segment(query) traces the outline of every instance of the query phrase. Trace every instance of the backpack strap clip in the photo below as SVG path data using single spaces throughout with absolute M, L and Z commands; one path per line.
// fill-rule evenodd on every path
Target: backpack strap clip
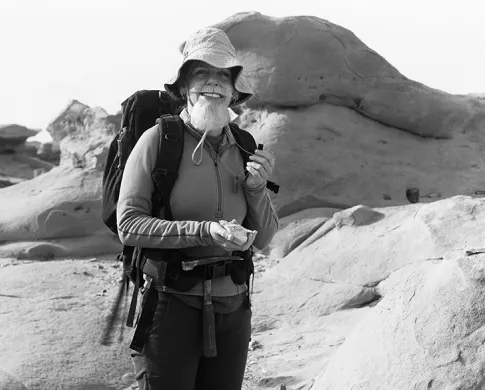
M 177 135 L 169 133 L 166 133 L 164 136 L 165 139 L 172 142 L 177 142 L 179 138 Z

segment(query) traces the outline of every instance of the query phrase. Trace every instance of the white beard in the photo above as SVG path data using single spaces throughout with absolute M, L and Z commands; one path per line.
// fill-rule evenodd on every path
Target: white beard
M 230 123 L 230 118 L 227 106 L 221 102 L 211 101 L 200 97 L 192 108 L 190 115 L 190 123 L 195 129 L 203 132 L 208 131 L 221 129 Z

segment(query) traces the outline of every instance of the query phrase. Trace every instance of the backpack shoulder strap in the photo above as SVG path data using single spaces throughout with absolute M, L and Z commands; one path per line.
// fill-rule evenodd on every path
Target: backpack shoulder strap
M 230 128 L 233 135 L 240 148 L 241 154 L 243 159 L 244 167 L 246 167 L 246 165 L 249 160 L 249 155 L 254 154 L 257 147 L 256 142 L 253 137 L 248 131 L 241 129 L 235 124 L 231 123 Z M 279 185 L 271 181 L 267 181 L 267 188 L 272 191 L 276 194 L 279 192 Z M 246 168 L 245 169 L 245 173 L 247 173 Z M 241 150 L 241 146 L 243 149 L 245 150 Z
M 230 123 L 230 128 L 233 135 L 236 141 L 244 150 L 240 150 L 243 159 L 244 167 L 246 167 L 246 165 L 249 160 L 249 156 L 255 152 L 257 146 L 255 141 L 253 137 L 248 131 L 241 129 L 234 123 Z
M 159 132 L 158 157 L 155 168 L 152 173 L 152 178 L 155 184 L 156 190 L 154 196 L 154 201 L 153 206 L 158 208 L 164 207 L 165 219 L 169 220 L 173 219 L 170 208 L 170 194 L 178 175 L 178 171 L 183 154 L 184 142 L 184 129 L 182 120 L 178 116 L 164 115 L 157 120 Z

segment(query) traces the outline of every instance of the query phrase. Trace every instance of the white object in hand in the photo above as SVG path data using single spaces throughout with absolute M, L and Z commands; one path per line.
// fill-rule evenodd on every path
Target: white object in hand
M 234 239 L 234 242 L 240 245 L 244 245 L 248 240 L 249 234 L 255 234 L 258 232 L 253 230 L 249 230 L 240 225 L 234 218 L 233 220 L 229 222 L 224 220 L 219 221 L 220 225 L 224 227 L 228 231 L 230 232 Z

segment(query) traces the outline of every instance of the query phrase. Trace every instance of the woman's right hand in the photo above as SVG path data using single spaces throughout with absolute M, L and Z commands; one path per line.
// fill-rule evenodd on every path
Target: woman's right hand
M 217 222 L 211 222 L 209 227 L 211 235 L 215 243 L 219 246 L 229 251 L 244 251 L 248 249 L 252 244 L 257 234 L 249 234 L 247 242 L 245 244 L 241 245 L 235 242 L 232 234 L 221 225 Z

